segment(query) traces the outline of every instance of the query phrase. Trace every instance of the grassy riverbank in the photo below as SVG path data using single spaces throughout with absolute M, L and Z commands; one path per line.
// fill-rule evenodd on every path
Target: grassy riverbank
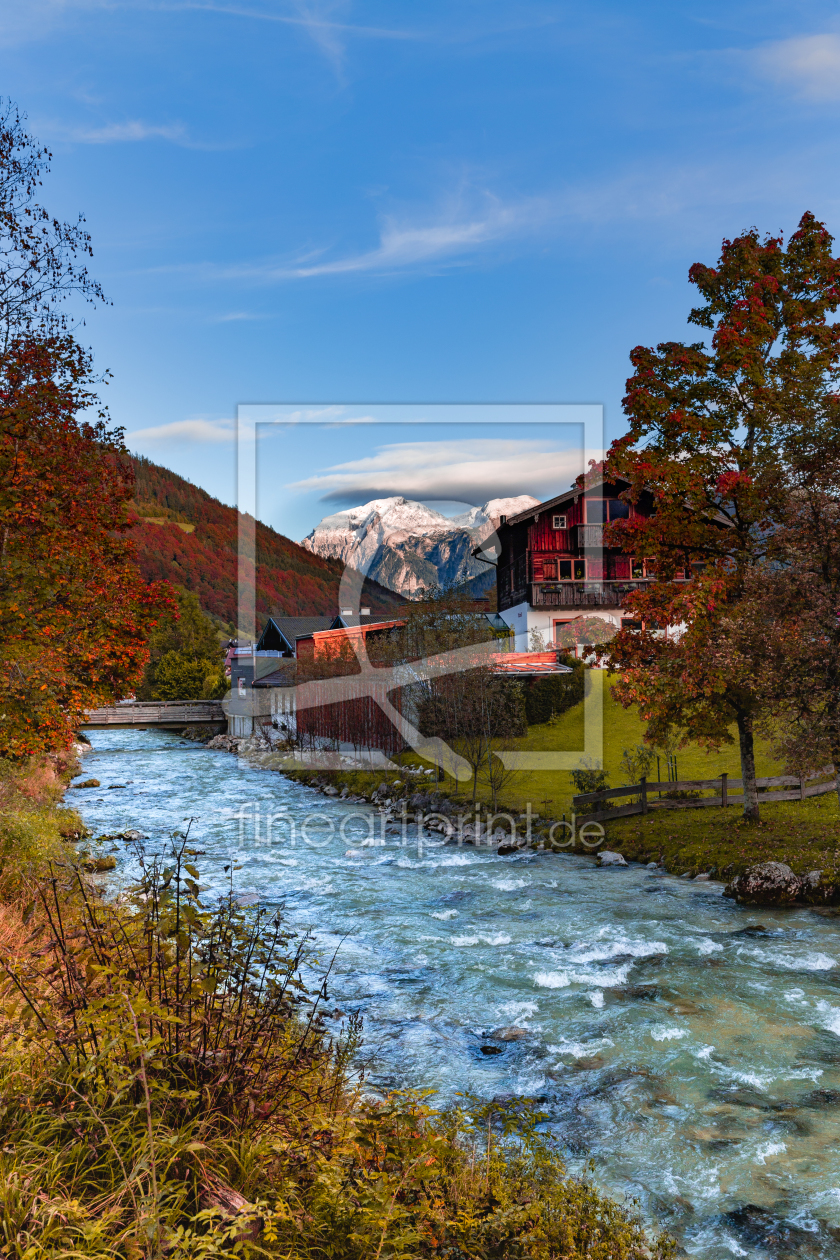
M 790 802 L 762 806 L 762 821 L 758 824 L 743 823 L 738 808 L 654 812 L 644 817 L 632 817 L 605 824 L 607 846 L 619 851 L 629 860 L 662 861 L 670 872 L 682 875 L 711 871 L 720 879 L 729 879 L 759 862 L 776 861 L 788 864 L 798 876 L 820 868 L 826 882 L 835 882 L 840 876 L 840 811 L 835 793 L 801 802 Z
M 57 801 L 64 766 L 44 762 L 22 771 L 2 766 L 4 866 L 0 888 L 0 938 L 5 976 L 0 1017 L 0 1248 L 6 1256 L 23 1258 L 69 1256 L 126 1260 L 273 1256 L 299 1260 L 368 1260 L 372 1257 L 553 1257 L 640 1260 L 673 1255 L 672 1244 L 647 1238 L 631 1214 L 567 1173 L 523 1105 L 438 1114 L 416 1095 L 369 1100 L 351 1068 L 361 1029 L 351 1017 L 340 1026 L 300 984 L 301 943 L 274 914 L 238 908 L 234 899 L 203 906 L 196 855 L 176 833 L 166 864 L 148 860 L 139 887 L 110 902 L 75 864 L 66 837 L 80 822 Z
M 645 817 L 632 817 L 605 824 L 607 847 L 621 851 L 628 860 L 661 861 L 669 872 L 678 874 L 714 871 L 719 878 L 729 879 L 756 863 L 771 860 L 786 862 L 798 874 L 821 868 L 828 880 L 840 871 L 840 811 L 835 793 L 801 802 L 761 803 L 762 821 L 759 825 L 743 823 L 738 805 L 723 809 L 655 811 Z M 528 806 L 545 821 L 571 816 L 574 788 L 568 771 L 527 771 L 514 774 L 504 788 L 498 811 L 519 815 Z M 405 754 L 402 770 L 388 774 L 346 770 L 320 773 L 290 769 L 301 781 L 326 780 L 357 795 L 369 797 L 376 787 L 401 778 L 404 785 L 396 794 L 409 797 L 418 790 L 437 790 L 467 812 L 472 809 L 471 790 L 445 777 L 440 784 L 404 771 L 427 764 L 412 754 Z M 603 718 L 603 760 L 610 787 L 629 781 L 621 763 L 624 749 L 632 750 L 643 741 L 645 726 L 636 710 L 626 710 L 614 700 L 609 680 L 605 680 Z M 584 749 L 584 706 L 580 703 L 554 722 L 530 727 L 528 734 L 510 742 L 512 751 L 575 751 Z M 741 777 L 737 743 L 712 753 L 695 743 L 677 752 L 679 778 L 715 779 L 725 772 L 733 779 Z M 768 744 L 758 741 L 756 760 L 760 777 L 782 773 Z M 477 797 L 483 813 L 489 810 L 490 795 L 485 777 L 479 775 Z

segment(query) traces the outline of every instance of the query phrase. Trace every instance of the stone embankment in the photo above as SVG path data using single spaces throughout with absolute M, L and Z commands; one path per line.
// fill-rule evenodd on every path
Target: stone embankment
M 329 797 L 352 803 L 364 803 L 374 805 L 394 824 L 422 822 L 425 830 L 443 836 L 447 843 L 492 847 L 502 856 L 515 853 L 524 848 L 551 849 L 544 836 L 548 829 L 547 822 L 534 813 L 511 815 L 503 809 L 492 815 L 485 808 L 451 800 L 424 781 L 434 772 L 413 767 L 406 767 L 379 782 L 372 790 L 355 790 L 347 783 L 342 784 L 335 772 L 328 776 L 306 771 L 296 772 L 287 754 L 273 749 L 268 740 L 259 736 L 244 739 L 227 735 L 218 735 L 208 742 L 207 747 L 244 756 L 252 764 L 284 773 Z
M 288 755 L 274 748 L 267 739 L 259 735 L 246 740 L 220 734 L 209 741 L 207 747 L 238 753 L 255 765 L 278 770 L 331 797 L 354 803 L 367 803 L 379 808 L 393 824 L 422 820 L 426 831 L 442 834 L 449 843 L 493 847 L 500 856 L 511 855 L 526 848 L 539 851 L 572 852 L 598 860 L 599 867 L 620 870 L 632 864 L 606 844 L 584 848 L 553 844 L 548 840 L 552 822 L 535 814 L 511 816 L 503 809 L 488 818 L 486 809 L 451 800 L 421 780 L 433 772 L 407 766 L 371 790 L 358 790 L 341 781 L 341 770 L 326 775 L 293 769 Z M 825 877 L 819 869 L 799 876 L 781 862 L 764 862 L 734 877 L 725 889 L 725 895 L 744 905 L 775 907 L 840 907 L 840 884 Z M 699 873 L 684 872 L 681 877 L 699 882 L 723 881 L 715 867 Z M 666 871 L 667 865 L 661 860 L 646 862 L 648 869 Z M 348 758 L 347 777 L 358 782 Z M 553 828 L 565 837 L 564 824 L 557 824 Z

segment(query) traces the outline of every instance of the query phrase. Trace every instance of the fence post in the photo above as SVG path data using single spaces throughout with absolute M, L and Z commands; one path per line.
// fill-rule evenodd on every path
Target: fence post
M 800 774 L 799 781 L 799 797 L 800 801 L 805 799 L 804 780 Z
M 726 771 L 721 774 L 721 804 L 723 808 L 726 808 L 728 804 L 728 775 Z
M 644 775 L 641 779 L 641 795 L 642 813 L 646 815 L 648 811 L 647 792 L 647 783 L 646 778 Z

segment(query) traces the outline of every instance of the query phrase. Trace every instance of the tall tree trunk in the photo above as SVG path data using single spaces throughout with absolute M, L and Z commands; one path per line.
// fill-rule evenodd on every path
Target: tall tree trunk
M 759 821 L 759 813 L 758 794 L 756 782 L 753 726 L 751 714 L 739 709 L 736 720 L 739 737 L 742 783 L 743 781 L 743 818 L 749 821 Z
M 828 739 L 835 777 L 835 787 L 840 804 L 840 697 L 835 686 L 831 692 L 826 704 Z

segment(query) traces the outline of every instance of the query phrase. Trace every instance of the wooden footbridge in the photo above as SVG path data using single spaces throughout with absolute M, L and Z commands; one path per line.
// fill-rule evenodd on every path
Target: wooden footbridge
M 121 703 L 96 709 L 87 714 L 81 727 L 100 728 L 104 727 L 148 729 L 152 727 L 168 729 L 175 729 L 191 725 L 213 725 L 226 726 L 228 720 L 221 700 L 208 701 L 196 700 L 192 701 L 167 701 L 163 702 L 137 701 Z

